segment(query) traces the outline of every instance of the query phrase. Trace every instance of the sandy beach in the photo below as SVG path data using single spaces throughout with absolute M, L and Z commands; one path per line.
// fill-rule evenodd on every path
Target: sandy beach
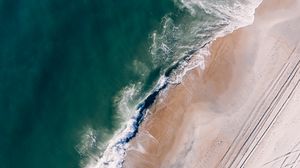
M 272 168 L 287 167 L 300 167 L 300 87 L 298 86 L 300 78 L 300 47 L 299 43 L 300 37 L 299 33 L 300 27 L 300 0 L 264 0 L 256 11 L 254 23 L 249 26 L 239 29 L 213 42 L 210 49 L 211 55 L 207 58 L 205 70 L 195 68 L 187 74 L 181 84 L 172 86 L 168 89 L 166 96 L 162 96 L 150 110 L 149 114 L 141 126 L 138 134 L 129 144 L 124 166 L 130 168 L 184 168 L 239 167 L 268 167 Z

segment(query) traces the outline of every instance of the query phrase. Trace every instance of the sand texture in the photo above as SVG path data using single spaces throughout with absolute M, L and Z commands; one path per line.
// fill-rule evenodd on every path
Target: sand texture
M 210 49 L 212 54 L 206 59 L 206 69 L 202 71 L 199 67 L 187 73 L 181 84 L 172 86 L 167 92 L 166 96 L 162 96 L 151 109 L 147 118 L 141 126 L 138 135 L 130 142 L 124 166 L 130 168 L 185 168 L 240 167 L 267 167 L 271 168 L 288 167 L 300 167 L 300 89 L 299 85 L 300 75 L 300 47 L 299 43 L 300 37 L 300 0 L 264 0 L 257 10 L 254 23 L 248 27 L 242 28 L 213 42 Z

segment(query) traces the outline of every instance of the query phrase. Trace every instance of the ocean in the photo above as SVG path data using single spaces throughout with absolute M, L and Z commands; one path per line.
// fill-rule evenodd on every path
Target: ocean
M 58 0 L 0 0 L 0 163 L 0 167 L 9 168 L 21 167 L 26 168 L 54 167 L 58 168 L 95 167 L 121 167 L 122 159 L 126 153 L 126 145 L 138 132 L 138 128 L 147 114 L 148 110 L 162 92 L 167 92 L 168 86 L 173 84 L 180 83 L 181 79 L 188 70 L 198 66 L 205 68 L 204 61 L 209 54 L 208 48 L 211 41 L 240 27 L 250 24 L 253 20 L 253 14 L 258 2 L 243 0 L 227 0 L 223 1 L 203 0 L 129 0 L 125 1 L 117 0 L 106 1 L 102 0 L 76 0 L 72 1 Z

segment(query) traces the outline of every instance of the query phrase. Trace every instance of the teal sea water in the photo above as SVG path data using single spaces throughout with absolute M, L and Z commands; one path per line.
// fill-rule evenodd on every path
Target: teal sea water
M 159 74 L 157 70 L 150 69 L 154 66 L 148 53 L 149 45 L 149 34 L 154 28 L 159 26 L 161 19 L 165 14 L 175 10 L 173 1 L 167 0 L 113 0 L 109 1 L 101 0 L 75 0 L 71 1 L 61 0 L 0 0 L 0 167 L 7 168 L 54 168 L 80 167 L 80 163 L 88 154 L 80 150 L 82 138 L 87 128 L 93 130 L 106 130 L 105 134 L 111 134 L 118 126 L 117 109 L 114 101 L 120 90 L 131 83 L 139 81 L 145 81 L 146 85 L 143 89 L 148 90 Z M 103 133 L 96 131 L 97 142 L 105 139 Z M 141 75 L 137 67 L 149 70 Z
M 197 66 L 204 68 L 203 61 L 209 54 L 207 49 L 211 41 L 216 38 L 252 22 L 254 10 L 260 0 L 226 0 L 222 1 L 198 0 L 82 0 L 67 1 L 63 0 L 0 0 L 0 167 L 9 168 L 48 168 L 107 167 L 112 168 L 121 166 L 126 149 L 126 144 L 137 134 L 139 125 L 147 115 L 147 109 L 155 100 L 158 95 L 170 85 L 179 83 L 186 71 Z

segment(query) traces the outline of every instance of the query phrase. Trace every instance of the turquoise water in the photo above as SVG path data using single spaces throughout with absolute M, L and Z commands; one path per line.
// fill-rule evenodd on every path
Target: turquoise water
M 0 0 L 0 167 L 9 168 L 53 168 L 71 168 L 82 167 L 91 162 L 108 167 L 122 164 L 126 143 L 132 139 L 138 131 L 138 126 L 146 114 L 146 110 L 153 103 L 160 92 L 172 84 L 178 84 L 184 74 L 185 70 L 197 66 L 202 66 L 203 60 L 207 54 L 207 46 L 215 37 L 232 31 L 240 26 L 250 24 L 254 9 L 255 3 L 245 0 L 204 1 L 182 0 L 75 0 L 71 1 L 59 0 Z M 158 79 L 165 79 L 164 86 L 154 90 Z M 121 137 L 115 132 L 121 128 Z M 138 104 L 140 108 L 140 113 L 136 113 Z
M 117 109 L 114 101 L 122 88 L 138 81 L 143 81 L 143 91 L 148 91 L 160 74 L 160 67 L 155 67 L 148 50 L 151 44 L 149 34 L 160 25 L 161 19 L 166 14 L 177 10 L 171 0 L 112 0 L 108 1 L 100 0 L 75 0 L 71 1 L 61 0 L 0 0 L 0 134 L 0 167 L 9 168 L 42 168 L 55 168 L 80 167 L 80 163 L 90 153 L 80 151 L 81 140 L 87 128 L 94 130 L 106 130 L 106 134 L 110 134 L 119 126 L 117 116 Z M 105 141 L 104 133 L 96 131 L 97 141 Z M 140 74 L 140 69 L 145 71 Z

